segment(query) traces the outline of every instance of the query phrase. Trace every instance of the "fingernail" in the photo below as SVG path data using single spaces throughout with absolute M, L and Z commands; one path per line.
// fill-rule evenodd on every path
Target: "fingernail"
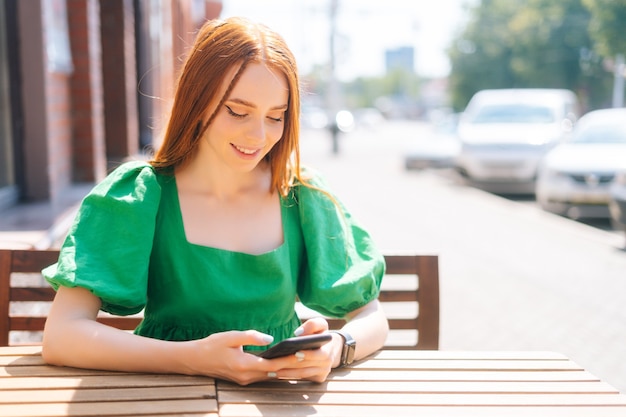
M 262 337 L 263 342 L 270 343 L 274 340 L 273 336 L 267 334 L 263 334 Z
M 303 334 L 304 333 L 304 329 L 301 327 L 297 328 L 294 332 L 295 337 L 296 336 L 299 336 Z
M 275 372 L 268 372 L 267 375 L 269 378 L 275 378 L 277 377 L 277 373 Z
M 299 351 L 294 354 L 299 362 L 303 361 L 305 358 L 305 354 L 303 352 Z

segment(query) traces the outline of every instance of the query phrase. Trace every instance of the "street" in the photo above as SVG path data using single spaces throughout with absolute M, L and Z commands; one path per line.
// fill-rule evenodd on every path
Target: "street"
M 606 230 L 544 212 L 531 202 L 511 200 L 459 184 L 452 175 L 430 171 L 405 171 L 403 156 L 428 132 L 422 123 L 390 122 L 385 125 L 356 130 L 340 137 L 340 154 L 332 155 L 330 137 L 326 131 L 304 131 L 302 141 L 302 162 L 322 172 L 332 188 L 354 216 L 369 229 L 383 252 L 413 252 L 440 255 L 441 317 L 440 348 L 444 350 L 548 350 L 561 352 L 626 394 L 626 256 L 624 233 Z

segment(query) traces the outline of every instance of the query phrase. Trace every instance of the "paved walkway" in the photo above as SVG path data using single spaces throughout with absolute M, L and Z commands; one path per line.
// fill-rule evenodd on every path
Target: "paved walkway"
M 602 230 L 545 212 L 532 203 L 512 201 L 469 187 L 461 186 L 451 178 L 430 172 L 406 172 L 403 166 L 403 157 L 423 132 L 416 126 L 390 126 L 371 132 L 359 132 L 343 138 L 340 155 L 329 158 L 329 139 L 321 135 L 307 137 L 303 145 L 303 159 L 320 170 L 355 217 L 366 225 L 382 249 L 440 254 L 441 315 L 440 346 L 441 350 L 548 350 L 562 353 L 626 394 L 626 363 L 623 359 L 626 351 L 626 253 L 623 233 Z
M 75 215 L 78 204 L 91 188 L 92 184 L 71 186 L 55 204 L 48 202 L 39 202 L 21 203 L 0 213 L 0 248 L 46 249 L 52 247 L 59 247 Z

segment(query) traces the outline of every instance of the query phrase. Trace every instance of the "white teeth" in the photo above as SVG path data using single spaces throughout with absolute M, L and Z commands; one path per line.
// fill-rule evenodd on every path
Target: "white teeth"
M 250 155 L 255 153 L 257 151 L 253 149 L 248 149 L 240 147 L 236 145 L 234 145 L 237 150 L 245 154 L 246 154 Z

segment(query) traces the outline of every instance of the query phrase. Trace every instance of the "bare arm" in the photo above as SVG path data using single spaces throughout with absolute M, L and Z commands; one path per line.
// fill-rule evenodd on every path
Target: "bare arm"
M 99 323 L 96 319 L 101 303 L 100 299 L 86 289 L 60 287 L 55 299 L 46 323 L 43 342 L 43 359 L 50 364 L 83 368 L 139 372 L 198 374 L 231 380 L 241 384 L 246 384 L 268 378 L 268 372 L 275 372 L 287 366 L 291 369 L 303 366 L 293 357 L 269 361 L 243 352 L 243 345 L 265 345 L 271 342 L 271 337 L 253 330 L 218 333 L 203 339 L 183 342 L 164 341 L 140 336 Z
M 386 340 L 389 328 L 387 319 L 381 307 L 380 302 L 376 299 L 362 307 L 347 314 L 345 318 L 347 322 L 342 329 L 351 335 L 356 341 L 355 360 L 361 359 L 380 349 L 384 344 Z M 339 366 L 344 342 L 343 336 L 334 333 L 332 342 L 324 350 L 329 349 L 333 368 Z M 315 318 L 308 321 L 303 324 L 304 334 L 308 334 L 321 332 L 327 330 L 327 323 L 322 318 Z
M 174 351 L 184 349 L 183 345 L 177 346 L 157 340 L 141 337 L 98 323 L 96 319 L 101 304 L 100 299 L 86 289 L 60 287 L 54 301 L 45 326 L 43 342 L 43 356 L 45 361 L 52 364 L 88 368 L 128 371 L 169 372 L 181 371 L 184 365 L 178 361 Z
M 346 318 L 347 322 L 343 329 L 348 333 L 357 341 L 355 355 L 355 360 L 361 359 L 382 348 L 386 340 L 389 329 L 388 321 L 382 309 L 380 302 L 376 299 L 364 306 L 348 314 Z M 342 345 L 343 343 L 343 338 L 339 337 Z

